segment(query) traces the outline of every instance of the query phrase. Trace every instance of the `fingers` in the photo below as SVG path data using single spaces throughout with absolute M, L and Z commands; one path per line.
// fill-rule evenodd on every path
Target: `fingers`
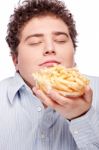
M 55 108 L 58 104 L 54 101 L 51 100 L 44 92 L 40 90 L 35 87 L 31 90 L 33 90 L 33 94 L 34 92 L 35 94 L 41 101 L 45 106 L 49 106 L 53 108 Z
M 63 106 L 64 107 L 68 105 L 72 105 L 74 102 L 76 105 L 76 101 L 82 101 L 81 103 L 85 102 L 83 101 L 87 102 L 88 105 L 90 105 L 92 101 L 92 91 L 90 87 L 88 85 L 85 90 L 85 95 L 84 93 L 83 97 L 75 96 L 68 96 L 67 94 L 67 97 L 62 95 L 56 91 L 54 90 L 49 90 L 46 94 L 41 90 L 40 90 L 35 87 L 34 86 L 33 91 L 38 98 L 42 101 L 42 103 L 48 106 L 55 108 L 59 105 Z
M 33 91 L 35 94 L 42 102 L 44 104 L 47 106 L 49 106 L 55 109 L 58 107 L 59 107 L 59 105 L 63 106 L 64 107 L 68 104 L 72 103 L 72 100 L 69 98 L 64 97 L 55 91 L 53 90 L 47 91 L 49 92 L 45 94 L 42 90 L 40 90 L 35 87 L 34 86 Z
M 41 101 L 44 105 L 45 107 L 48 106 L 52 108 L 58 112 L 63 116 L 66 118 L 71 119 L 76 118 L 82 115 L 88 111 L 91 106 L 92 98 L 92 89 L 91 91 L 90 87 L 86 87 L 84 96 L 78 97 L 65 97 L 61 95 L 56 91 L 55 90 L 51 90 L 46 93 L 45 93 L 41 90 L 40 90 L 35 87 L 34 86 L 33 91 L 35 94 Z
M 58 92 L 54 90 L 50 90 L 50 92 L 49 90 L 47 94 L 50 98 L 51 99 L 55 102 L 62 106 L 66 106 L 68 104 L 72 102 L 73 101 L 69 98 L 62 95 L 61 96 L 59 92 L 58 94 Z

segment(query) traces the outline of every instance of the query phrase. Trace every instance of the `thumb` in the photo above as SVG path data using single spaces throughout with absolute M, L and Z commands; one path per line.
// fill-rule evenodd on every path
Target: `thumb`
M 88 86 L 86 86 L 85 91 L 84 98 L 86 101 L 91 103 L 92 101 L 93 94 L 92 89 Z

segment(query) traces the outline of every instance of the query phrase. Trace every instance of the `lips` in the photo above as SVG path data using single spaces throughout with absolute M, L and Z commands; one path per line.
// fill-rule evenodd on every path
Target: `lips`
M 49 60 L 42 63 L 38 65 L 40 66 L 45 67 L 52 67 L 52 66 L 60 64 L 60 62 L 55 60 Z

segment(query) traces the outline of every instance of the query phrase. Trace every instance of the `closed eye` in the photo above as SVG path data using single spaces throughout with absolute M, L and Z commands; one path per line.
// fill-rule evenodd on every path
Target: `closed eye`
M 30 46 L 35 45 L 33 46 L 41 44 L 43 42 L 41 41 L 37 42 L 32 42 L 28 43 Z
M 60 43 L 66 43 L 68 41 L 64 40 L 54 40 L 55 42 Z
M 54 40 L 55 42 L 60 43 L 66 43 L 68 41 L 69 37 L 63 34 L 58 34 L 60 35 L 55 35 Z

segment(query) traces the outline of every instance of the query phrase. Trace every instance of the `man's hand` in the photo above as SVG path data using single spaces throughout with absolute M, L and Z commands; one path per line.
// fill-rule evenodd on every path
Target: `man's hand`
M 59 112 L 59 113 L 67 119 L 71 120 L 75 118 L 77 118 L 84 114 L 90 109 L 92 101 L 92 91 L 90 87 L 88 85 L 85 90 L 85 92 L 83 96 L 79 97 L 65 97 L 61 95 L 57 92 L 53 90 L 48 91 L 46 94 L 37 88 L 35 87 L 34 86 L 33 91 L 37 97 L 41 100 L 44 105 L 44 106 L 48 106 Z

